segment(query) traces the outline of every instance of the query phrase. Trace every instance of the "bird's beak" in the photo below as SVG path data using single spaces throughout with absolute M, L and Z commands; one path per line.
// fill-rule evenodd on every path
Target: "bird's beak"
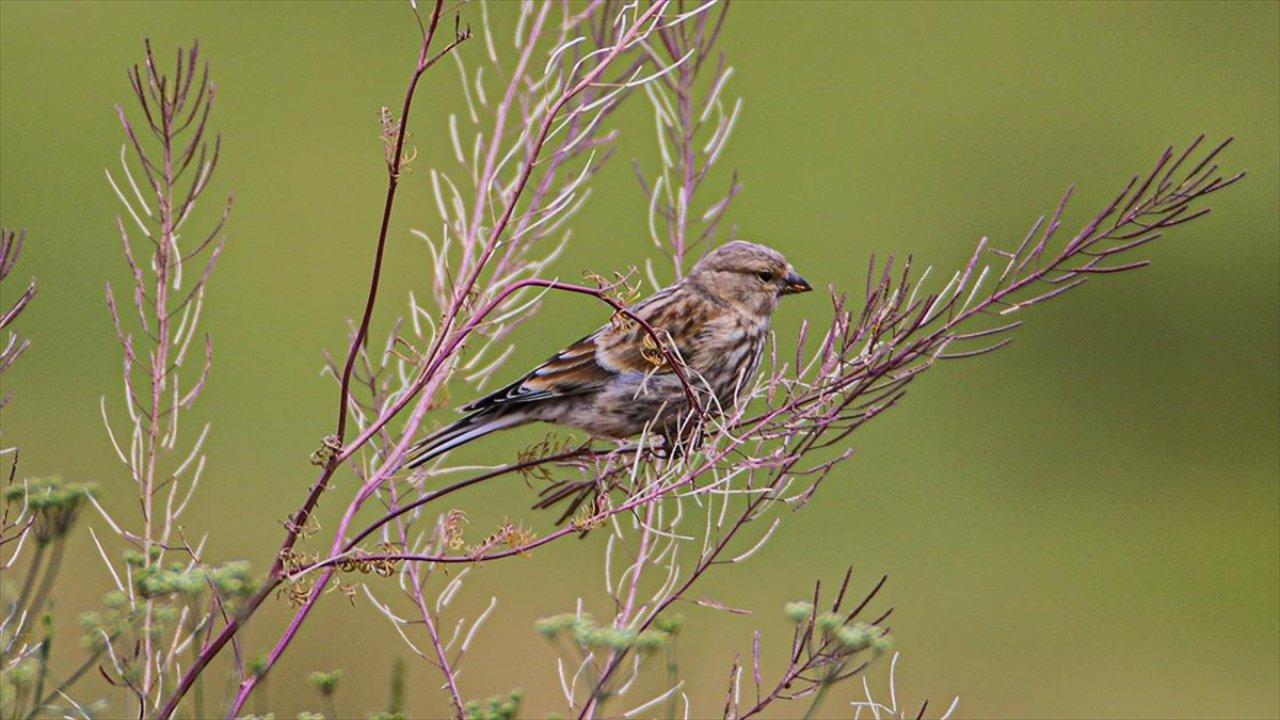
M 807 280 L 793 270 L 788 273 L 784 279 L 784 284 L 782 294 L 796 294 L 811 291 L 812 287 Z

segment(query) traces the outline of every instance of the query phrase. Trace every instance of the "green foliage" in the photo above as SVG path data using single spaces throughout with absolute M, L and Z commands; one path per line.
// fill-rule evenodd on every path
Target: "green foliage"
M 263 652 L 256 655 L 248 660 L 246 664 L 246 669 L 252 676 L 259 677 L 264 674 L 267 666 L 267 655 Z
M 805 622 L 812 616 L 813 608 L 813 604 L 805 601 L 788 602 L 784 607 L 784 613 L 792 622 L 797 623 Z
M 873 641 L 872 629 L 860 622 L 853 625 L 839 628 L 835 635 L 837 641 L 843 648 L 853 651 L 859 651 L 867 648 Z
M 145 556 L 141 551 L 126 549 L 122 554 L 126 563 L 132 567 L 141 568 L 148 564 L 149 560 L 153 561 L 159 559 L 162 551 L 159 546 L 152 546 Z
M 318 692 L 324 697 L 329 698 L 335 693 L 342 675 L 342 669 L 336 669 L 330 672 L 315 671 L 309 674 L 308 679 L 308 683 Z
M 651 629 L 640 632 L 633 641 L 633 645 L 637 650 L 646 651 L 650 651 L 658 649 L 667 645 L 671 636 L 667 633 L 657 629 Z
M 482 703 L 478 701 L 469 701 L 464 707 L 464 719 L 469 720 L 514 720 L 517 716 L 523 696 L 522 690 L 515 689 L 505 696 L 497 695 L 491 697 Z
M 850 656 L 869 649 L 877 657 L 892 647 L 892 640 L 886 632 L 872 625 L 861 622 L 854 622 L 846 624 L 844 615 L 834 612 L 825 612 L 818 615 L 814 621 L 814 626 L 826 641 L 833 641 L 839 653 L 844 656 Z M 814 607 L 812 603 L 807 601 L 795 601 L 784 604 L 784 614 L 794 623 L 801 624 L 813 617 Z
M 549 639 L 555 639 L 561 631 L 573 624 L 579 617 L 571 613 L 564 613 L 544 618 L 535 621 L 534 627 L 537 632 L 545 636 Z
M 872 642 L 872 650 L 876 655 L 880 655 L 893 648 L 893 638 L 886 634 L 882 634 L 875 637 Z
M 46 545 L 65 536 L 74 523 L 85 502 L 98 491 L 93 483 L 66 483 L 58 476 L 41 479 L 31 479 L 22 484 L 10 486 L 4 490 L 3 496 L 6 503 L 23 502 L 34 514 L 34 538 L 39 545 Z
M 105 594 L 102 599 L 106 611 L 87 611 L 80 614 L 78 620 L 83 632 L 80 643 L 83 648 L 92 652 L 104 650 L 107 643 L 129 630 L 139 627 L 142 614 L 141 608 L 130 607 L 127 596 L 117 591 L 112 591 Z M 166 623 L 172 616 L 168 613 L 156 613 L 157 623 Z
M 257 584 L 250 574 L 249 564 L 245 561 L 234 561 L 216 566 L 195 565 L 189 566 L 174 564 L 165 569 L 151 564 L 141 567 L 134 574 L 136 588 L 142 597 L 147 598 L 177 595 L 193 600 L 199 598 L 208 587 L 212 586 L 224 600 L 237 600 L 245 598 L 256 588 Z M 126 558 L 131 561 L 137 558 Z
M 32 658 L 19 663 L 8 670 L 0 672 L 0 677 L 2 677 L 6 683 L 17 689 L 24 689 L 32 684 L 38 672 L 38 662 Z
M 17 704 L 24 702 L 23 698 L 34 688 L 39 671 L 39 663 L 33 658 L 29 658 L 4 670 L 0 670 L 0 716 L 8 717 L 5 708 L 14 708 L 15 712 Z
M 678 634 L 682 628 L 684 623 L 684 616 L 679 613 L 672 613 L 668 614 L 659 615 L 654 621 L 653 625 L 655 629 L 668 635 L 673 636 Z
M 815 623 L 818 629 L 825 633 L 829 633 L 841 627 L 844 623 L 844 619 L 842 615 L 834 612 L 824 612 L 818 616 Z
M 605 647 L 616 650 L 624 649 L 633 645 L 638 635 L 635 630 L 623 628 L 597 628 L 583 622 L 574 628 L 574 638 L 580 645 L 599 647 Z
M 683 618 L 677 615 L 655 622 L 653 628 L 641 632 L 628 628 L 602 627 L 596 624 L 592 616 L 588 614 L 576 615 L 569 612 L 541 619 L 535 622 L 535 630 L 552 641 L 566 633 L 580 646 L 618 650 L 633 648 L 643 652 L 652 651 L 666 646 L 682 626 Z
M 397 656 L 393 661 L 390 679 L 390 695 L 387 716 L 387 720 L 394 716 L 399 716 L 403 713 L 406 685 L 407 663 L 403 657 Z

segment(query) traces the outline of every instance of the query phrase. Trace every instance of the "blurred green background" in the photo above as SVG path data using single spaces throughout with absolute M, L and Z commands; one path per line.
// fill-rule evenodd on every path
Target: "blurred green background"
M 722 43 L 737 70 L 729 90 L 745 96 L 745 111 L 722 164 L 739 169 L 746 187 L 730 216 L 742 236 L 780 247 L 815 284 L 860 287 L 867 254 L 899 253 L 946 267 L 960 262 L 981 234 L 1009 244 L 1074 181 L 1081 187 L 1067 224 L 1078 224 L 1170 143 L 1237 136 L 1224 164 L 1251 177 L 1213 202 L 1216 211 L 1151 248 L 1154 267 L 1132 276 L 1099 279 L 1083 291 L 1034 311 L 1013 346 L 993 357 L 941 367 L 917 385 L 905 404 L 854 437 L 858 452 L 803 513 L 791 516 L 751 565 L 713 575 L 701 592 L 756 614 L 741 618 L 690 606 L 682 654 L 697 715 L 717 712 L 734 652 L 749 652 L 752 627 L 764 629 L 766 656 L 790 637 L 779 608 L 852 564 L 858 589 L 891 574 L 879 606 L 893 605 L 903 700 L 960 698 L 963 717 L 1276 717 L 1280 712 L 1280 254 L 1280 69 L 1280 4 L 879 4 L 739 2 L 732 11 Z M 119 357 L 102 298 L 102 283 L 127 279 L 111 220 L 118 208 L 101 169 L 115 164 L 122 140 L 111 106 L 130 97 L 124 72 L 150 36 L 163 56 L 197 36 L 214 64 L 225 153 L 213 191 L 237 193 L 228 250 L 215 276 L 206 319 L 217 349 L 212 381 L 194 416 L 213 420 L 210 467 L 188 533 L 212 530 L 211 555 L 268 565 L 285 514 L 297 505 L 314 474 L 306 458 L 331 427 L 335 390 L 319 373 L 322 348 L 338 348 L 361 301 L 385 184 L 376 109 L 399 103 L 417 32 L 402 4 L 32 3 L 0 2 L 0 218 L 30 232 L 16 279 L 38 276 L 41 293 L 19 324 L 34 345 L 4 382 L 16 396 L 3 417 L 5 441 L 21 445 L 25 473 L 100 482 L 121 514 L 136 512 L 97 416 L 99 396 L 119 400 Z M 601 595 L 601 535 L 473 573 L 455 606 L 472 616 L 496 594 L 500 602 L 460 677 L 468 698 L 525 687 L 529 718 L 561 709 L 552 649 L 530 629 L 534 619 Z M 259 700 L 285 718 L 317 703 L 302 679 L 310 669 L 345 669 L 338 705 L 353 715 L 383 707 L 391 658 L 406 649 L 376 612 L 333 595 L 313 618 Z M 643 202 L 626 163 L 632 156 L 653 167 L 652 125 L 641 97 L 618 123 L 626 138 L 575 226 L 575 244 L 558 266 L 563 277 L 622 268 L 648 257 Z M 423 247 L 406 232 L 434 221 L 424 172 L 408 176 L 392 233 L 389 286 L 375 321 L 384 330 L 425 268 Z M 604 318 L 590 302 L 558 299 L 519 333 L 510 375 Z M 462 109 L 452 67 L 429 75 L 413 115 L 419 166 L 448 161 L 443 139 L 446 113 Z M 110 581 L 83 532 L 57 594 L 63 618 L 91 606 Z M 523 483 L 507 481 L 458 500 L 476 518 L 511 516 L 545 528 Z M 429 718 L 447 708 L 430 668 L 412 656 L 410 711 Z M 779 317 L 784 336 L 804 317 L 825 318 L 826 302 L 817 294 L 789 301 Z M 273 601 L 247 634 L 256 649 L 278 636 L 288 608 Z M 487 441 L 459 459 L 510 454 L 538 432 Z M 348 478 L 323 503 L 325 528 L 352 486 Z M 509 24 L 515 5 L 493 5 L 494 22 Z M 70 629 L 60 645 L 64 662 L 78 654 Z

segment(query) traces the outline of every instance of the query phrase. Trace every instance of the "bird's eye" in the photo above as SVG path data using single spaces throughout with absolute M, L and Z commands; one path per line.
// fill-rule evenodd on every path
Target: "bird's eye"
M 774 276 L 771 272 L 767 271 L 762 271 L 757 273 L 756 273 L 758 278 L 763 282 L 768 283 L 773 282 Z

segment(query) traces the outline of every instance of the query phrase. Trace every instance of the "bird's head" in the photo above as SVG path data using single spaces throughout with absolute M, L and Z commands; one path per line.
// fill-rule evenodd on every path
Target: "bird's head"
M 733 241 L 717 248 L 701 259 L 690 272 L 687 280 L 704 291 L 749 313 L 766 316 L 771 315 L 783 295 L 806 292 L 812 289 L 808 282 L 796 272 L 781 253 L 761 245 L 743 241 Z

